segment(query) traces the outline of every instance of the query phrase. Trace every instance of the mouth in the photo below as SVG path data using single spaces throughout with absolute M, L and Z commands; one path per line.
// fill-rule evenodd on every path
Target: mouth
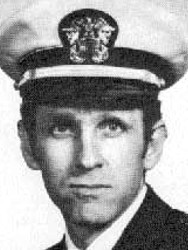
M 87 202 L 91 200 L 95 200 L 99 198 L 100 195 L 106 193 L 104 192 L 108 190 L 112 187 L 110 185 L 98 184 L 70 184 L 69 186 L 72 190 L 74 195 L 79 199 Z
M 70 188 L 83 189 L 92 189 L 90 190 L 95 189 L 100 189 L 107 188 L 111 188 L 111 187 L 110 185 L 98 184 L 70 184 Z

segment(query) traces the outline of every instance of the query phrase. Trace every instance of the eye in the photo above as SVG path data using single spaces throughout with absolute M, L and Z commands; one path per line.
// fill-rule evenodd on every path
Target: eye
M 125 123 L 118 118 L 109 118 L 111 119 L 106 119 L 99 124 L 99 128 L 102 132 L 105 137 L 117 137 L 121 135 L 122 133 L 126 132 L 129 128 L 128 124 Z
M 61 121 L 59 122 L 55 122 L 51 127 L 49 132 L 51 136 L 55 137 L 53 138 L 61 139 L 61 138 L 63 139 L 71 137 L 74 137 L 76 134 L 75 128 L 74 124 L 73 124 L 70 122 L 65 121 Z

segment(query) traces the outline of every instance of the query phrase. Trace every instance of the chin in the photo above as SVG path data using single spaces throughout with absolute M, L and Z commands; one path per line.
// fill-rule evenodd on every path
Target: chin
M 116 206 L 108 205 L 94 204 L 90 203 L 88 204 L 84 204 L 77 206 L 75 206 L 71 209 L 66 210 L 66 212 L 63 208 L 62 212 L 64 216 L 65 220 L 68 220 L 76 224 L 93 225 L 98 225 L 98 227 L 102 227 L 114 221 L 121 213 L 122 212 L 118 210 Z

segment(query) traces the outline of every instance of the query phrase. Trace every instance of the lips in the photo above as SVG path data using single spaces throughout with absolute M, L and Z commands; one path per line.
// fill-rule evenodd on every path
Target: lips
M 110 185 L 98 184 L 70 184 L 69 186 L 72 190 L 74 195 L 80 200 L 84 201 L 85 202 L 90 202 L 91 200 L 95 200 L 99 198 L 102 195 L 104 195 L 105 191 L 109 190 L 111 187 Z
M 83 189 L 92 189 L 90 190 L 95 189 L 100 189 L 107 188 L 111 188 L 111 187 L 110 185 L 98 184 L 70 184 L 70 186 L 69 184 L 70 188 Z

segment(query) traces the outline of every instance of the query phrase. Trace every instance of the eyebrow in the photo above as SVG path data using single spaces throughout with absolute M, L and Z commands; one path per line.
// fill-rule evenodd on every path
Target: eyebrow
M 69 120 L 77 122 L 81 121 L 80 120 L 74 113 L 68 110 L 61 112 L 57 112 L 59 111 L 54 112 L 53 110 L 49 110 L 44 117 L 47 123 L 48 121 L 53 122 L 54 122 L 62 120 Z M 112 111 L 105 111 L 107 112 L 102 111 L 100 112 L 99 112 L 97 116 L 96 115 L 98 121 L 100 120 L 113 119 L 120 120 L 118 121 L 126 123 L 129 125 L 133 123 L 134 123 L 135 119 L 131 116 L 127 117 L 126 116 L 124 120 L 122 117 L 123 116 L 118 115 L 116 112 Z M 87 112 L 86 110 L 86 113 L 92 113 L 92 111 L 90 112 L 91 111 Z M 128 114 L 131 112 L 127 111 L 127 115 Z
M 119 115 L 114 114 L 106 113 L 108 114 L 103 114 L 101 118 L 100 116 L 101 122 L 110 120 L 121 123 L 127 126 L 127 128 L 131 128 L 135 125 L 133 124 L 134 120 L 122 119 L 122 117 L 117 116 Z
M 67 113 L 57 113 L 53 114 L 55 113 L 50 113 L 50 117 L 51 117 L 53 121 L 60 120 L 76 120 L 76 119 L 75 115 L 69 112 L 65 112 Z
M 45 131 L 49 126 L 51 126 L 56 123 L 66 121 L 75 123 L 77 122 L 75 117 L 74 114 L 70 113 L 71 112 L 60 113 L 56 113 L 52 111 L 47 111 L 49 112 L 45 112 L 42 114 L 41 115 L 39 119 L 40 122 L 36 124 L 40 125 L 37 127 L 40 128 L 41 131 Z
M 61 112 L 55 111 L 52 109 L 45 111 L 44 109 L 44 112 L 41 112 L 41 117 L 44 121 L 49 122 L 49 121 L 51 122 L 61 120 L 76 120 L 76 118 L 74 114 L 68 111 Z
M 101 118 L 105 119 L 114 118 L 120 121 L 129 122 L 134 122 L 135 118 L 134 120 L 132 116 L 126 117 L 125 116 L 125 121 L 120 115 L 113 111 L 111 112 L 106 112 L 103 114 L 102 114 Z M 127 112 L 126 115 L 130 114 L 130 112 Z

